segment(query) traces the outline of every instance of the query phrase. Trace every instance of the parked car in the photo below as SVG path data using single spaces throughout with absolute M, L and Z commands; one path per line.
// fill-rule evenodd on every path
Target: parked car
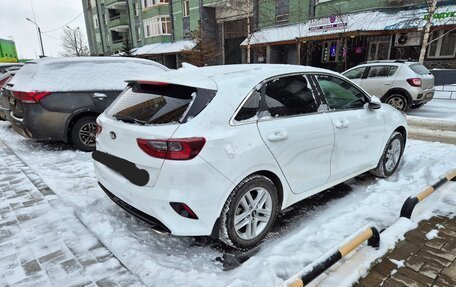
M 70 142 L 79 149 L 85 151 L 91 151 L 95 149 L 96 118 L 121 92 L 126 86 L 125 79 L 146 75 L 152 75 L 169 70 L 156 62 L 140 59 L 116 57 L 79 57 L 77 58 L 45 58 L 27 63 L 6 86 L 11 111 L 8 118 L 11 122 L 14 130 L 25 137 L 43 140 Z
M 309 67 L 286 65 L 256 65 L 252 64 L 183 69 L 130 81 L 129 87 L 97 120 L 100 127 L 97 137 L 97 149 L 92 155 L 95 160 L 95 171 L 101 187 L 112 200 L 123 208 L 142 219 L 153 224 L 155 230 L 180 236 L 213 236 L 234 247 L 247 248 L 254 246 L 265 237 L 279 212 L 297 202 L 367 171 L 382 177 L 391 176 L 398 167 L 404 148 L 407 135 L 407 125 L 403 114 L 373 97 L 341 75 L 327 70 Z
M 363 64 L 350 69 L 342 74 L 362 87 L 370 94 L 379 97 L 383 103 L 387 103 L 399 110 L 406 111 L 410 108 L 418 108 L 433 99 L 434 93 L 434 77 L 426 67 L 419 63 L 415 62 L 396 60 L 390 61 L 374 61 Z
M 18 70 L 25 64 L 22 63 L 0 63 L 0 75 L 5 73 L 9 71 Z
M 9 82 L 16 72 L 16 70 L 12 70 L 14 71 L 7 72 L 3 74 L 0 74 L 0 120 L 6 120 L 7 118 L 7 114 L 8 114 L 10 110 L 9 108 L 8 97 L 6 94 L 6 92 L 3 87 L 5 86 L 7 82 Z

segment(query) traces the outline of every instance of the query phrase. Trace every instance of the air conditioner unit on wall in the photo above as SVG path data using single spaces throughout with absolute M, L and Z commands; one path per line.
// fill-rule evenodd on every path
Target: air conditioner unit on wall
M 396 47 L 415 46 L 419 46 L 421 43 L 422 33 L 420 32 L 409 32 L 407 33 L 398 33 L 395 35 L 395 39 L 394 46 Z

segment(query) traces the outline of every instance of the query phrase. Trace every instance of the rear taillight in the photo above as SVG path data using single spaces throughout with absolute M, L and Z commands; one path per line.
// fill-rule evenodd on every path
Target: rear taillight
M 407 79 L 407 81 L 411 86 L 416 87 L 421 87 L 422 83 L 422 80 L 419 78 L 410 78 L 412 79 Z
M 99 135 L 102 131 L 102 126 L 99 124 L 97 124 L 96 129 L 96 135 Z
M 20 100 L 25 103 L 37 103 L 43 98 L 52 94 L 49 92 L 41 92 L 37 91 L 27 92 L 13 91 L 13 95 L 16 99 Z
M 195 158 L 200 152 L 204 146 L 206 142 L 204 138 L 198 138 L 193 138 L 174 139 L 164 140 L 159 140 L 137 139 L 138 146 L 147 154 L 153 157 L 172 160 L 189 160 Z

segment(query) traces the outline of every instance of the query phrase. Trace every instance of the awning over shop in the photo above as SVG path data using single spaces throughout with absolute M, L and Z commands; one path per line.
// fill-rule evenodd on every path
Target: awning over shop
M 355 32 L 384 31 L 422 29 L 425 25 L 428 12 L 426 7 L 411 9 L 413 8 L 398 10 L 375 10 L 316 19 L 297 24 L 277 27 L 264 28 L 254 33 L 250 38 L 250 44 L 254 45 L 270 43 L 291 42 L 297 39 L 302 39 L 334 34 Z M 433 27 L 437 26 L 456 25 L 456 4 L 438 7 L 433 20 Z M 241 45 L 242 46 L 248 45 L 249 39 L 245 39 Z
M 182 40 L 174 42 L 166 43 L 159 43 L 146 45 L 139 48 L 133 49 L 133 55 L 150 55 L 169 54 L 173 54 L 178 53 L 185 50 L 191 50 L 195 45 L 194 41 L 188 40 Z

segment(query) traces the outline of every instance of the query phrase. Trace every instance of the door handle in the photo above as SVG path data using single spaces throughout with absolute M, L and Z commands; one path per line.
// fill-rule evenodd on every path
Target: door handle
M 334 126 L 335 124 L 336 128 L 347 128 L 348 126 L 348 122 L 347 122 L 343 120 L 337 120 L 339 121 L 335 121 Z
M 103 99 L 107 98 L 107 95 L 102 93 L 94 93 L 92 97 L 100 100 L 105 100 Z
M 391 85 L 391 82 L 385 82 L 384 85 L 387 86 Z
M 288 137 L 287 133 L 284 131 L 279 131 L 272 134 L 268 135 L 267 139 L 271 142 L 276 142 L 286 140 Z

